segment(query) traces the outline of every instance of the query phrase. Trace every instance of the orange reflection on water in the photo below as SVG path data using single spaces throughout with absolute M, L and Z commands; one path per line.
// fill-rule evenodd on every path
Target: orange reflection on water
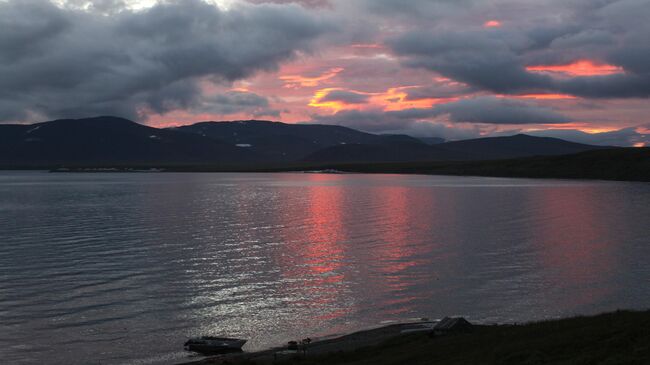
M 333 320 L 349 314 L 357 299 L 350 296 L 351 287 L 361 286 L 357 290 L 368 293 L 364 299 L 379 300 L 385 308 L 384 316 L 391 318 L 413 311 L 419 301 L 430 299 L 430 293 L 421 287 L 431 279 L 430 266 L 432 245 L 421 241 L 428 239 L 435 213 L 430 211 L 434 203 L 432 195 L 423 190 L 390 184 L 392 177 L 378 177 L 376 186 L 339 185 L 338 180 L 351 178 L 349 176 L 318 174 L 311 174 L 299 177 L 308 184 L 298 198 L 300 204 L 288 204 L 282 208 L 284 216 L 296 219 L 282 224 L 285 244 L 282 255 L 278 257 L 279 267 L 293 297 L 298 293 L 300 297 L 295 304 L 319 309 L 318 320 Z M 374 228 L 368 231 L 362 227 L 367 224 Z M 349 199 L 354 199 L 358 206 L 350 205 Z M 363 232 L 363 236 L 354 236 L 355 232 Z
M 430 247 L 417 241 L 415 237 L 427 237 L 424 231 L 430 228 L 430 222 L 426 220 L 432 218 L 430 214 L 425 214 L 418 208 L 424 205 L 430 206 L 431 202 L 427 202 L 428 195 L 424 196 L 418 194 L 417 190 L 411 188 L 395 186 L 387 186 L 373 190 L 373 199 L 382 203 L 376 213 L 378 217 L 384 224 L 385 229 L 382 231 L 381 244 L 369 252 L 373 260 L 378 263 L 377 269 L 380 273 L 379 277 L 383 277 L 384 281 L 378 282 L 378 289 L 385 294 L 386 304 L 393 305 L 395 309 L 386 314 L 397 315 L 411 310 L 410 303 L 426 295 L 425 291 L 407 290 L 430 279 L 421 273 L 408 271 L 414 267 L 423 266 L 425 258 L 429 257 L 426 252 Z
M 538 241 L 542 246 L 540 251 L 542 263 L 548 271 L 556 273 L 551 279 L 554 289 L 571 290 L 571 295 L 564 296 L 572 301 L 564 304 L 573 308 L 594 302 L 606 296 L 611 289 L 601 285 L 607 282 L 608 275 L 613 272 L 616 263 L 613 255 L 615 240 L 610 238 L 609 227 L 599 220 L 605 207 L 598 207 L 594 198 L 598 192 L 594 187 L 555 187 L 551 189 L 540 189 L 537 200 L 540 205 L 542 218 L 536 226 L 538 230 Z
M 310 227 L 307 231 L 306 239 L 308 243 L 304 248 L 304 256 L 310 270 L 322 277 L 323 281 L 328 283 L 339 282 L 344 278 L 337 270 L 341 267 L 341 260 L 343 256 L 343 250 L 340 244 L 345 238 L 342 209 L 344 194 L 341 186 L 314 186 L 309 189 L 309 210 L 305 213 L 308 214 Z M 329 175 L 311 174 L 310 181 L 323 181 L 333 178 Z
M 345 198 L 345 192 L 342 186 L 328 185 L 328 181 L 340 179 L 337 175 L 310 174 L 303 176 L 310 185 L 306 187 L 307 202 L 300 200 L 298 204 L 283 206 L 283 217 L 301 220 L 282 222 L 286 242 L 283 251 L 288 250 L 289 254 L 283 254 L 278 258 L 282 275 L 286 278 L 295 299 L 292 304 L 320 309 L 321 313 L 318 319 L 328 321 L 342 316 L 349 312 L 342 295 L 342 291 L 346 286 L 343 260 L 345 255 L 343 243 L 347 238 L 342 210 Z

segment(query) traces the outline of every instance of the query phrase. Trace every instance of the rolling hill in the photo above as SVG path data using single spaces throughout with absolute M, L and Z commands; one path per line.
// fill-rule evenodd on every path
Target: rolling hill
M 546 156 L 570 154 L 599 149 L 607 149 L 607 147 L 587 145 L 570 142 L 555 138 L 537 137 L 520 134 L 513 136 L 484 138 L 442 143 L 431 145 L 402 144 L 384 145 L 347 145 L 333 146 L 316 152 L 307 157 L 303 161 L 324 163 L 379 162 L 439 161 L 485 160 L 506 159 L 536 156 Z
M 20 167 L 40 166 L 47 167 L 63 165 L 95 165 L 99 166 L 114 165 L 183 164 L 227 164 L 233 162 L 240 163 L 258 161 L 262 158 L 251 151 L 196 135 L 148 127 L 125 119 L 112 117 L 98 117 L 85 119 L 67 119 L 28 125 L 0 125 L 0 165 Z
M 405 135 L 375 135 L 340 126 L 292 124 L 263 121 L 207 122 L 175 128 L 162 129 L 145 126 L 125 119 L 107 116 L 83 119 L 64 119 L 30 125 L 0 125 L 0 168 L 48 168 L 64 166 L 81 166 L 104 167 L 108 166 L 137 167 L 202 166 L 249 168 L 302 164 L 389 163 L 435 161 L 470 161 L 504 159 L 538 156 L 562 155 L 606 148 L 569 142 L 558 139 L 523 135 L 468 140 L 433 144 Z
M 344 146 L 350 144 L 360 144 L 372 146 L 401 144 L 412 145 L 425 145 L 421 140 L 405 135 L 377 135 L 363 132 L 342 126 L 326 125 L 290 124 L 266 121 L 251 120 L 249 121 L 221 122 L 205 122 L 176 128 L 172 130 L 196 134 L 233 145 L 245 146 L 258 152 L 270 160 L 285 162 L 300 160 L 322 149 L 337 146 Z

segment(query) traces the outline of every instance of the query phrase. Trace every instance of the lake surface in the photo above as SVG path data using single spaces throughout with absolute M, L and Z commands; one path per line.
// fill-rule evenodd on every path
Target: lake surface
M 250 338 L 246 350 L 261 349 L 295 339 L 341 333 L 419 317 L 439 318 L 448 315 L 463 315 L 476 322 L 516 322 L 623 309 L 650 308 L 650 183 L 632 183 L 432 176 L 293 174 L 50 174 L 43 172 L 0 172 L 0 362 L 11 364 L 169 364 L 191 359 L 182 350 L 183 342 L 192 335 L 219 334 Z

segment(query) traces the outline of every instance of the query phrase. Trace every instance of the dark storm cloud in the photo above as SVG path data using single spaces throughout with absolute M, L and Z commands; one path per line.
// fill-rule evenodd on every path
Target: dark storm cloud
M 98 114 L 115 114 L 132 118 L 138 118 L 138 111 L 145 109 L 158 113 L 191 106 L 202 96 L 197 81 L 203 77 L 218 82 L 228 82 L 246 77 L 260 70 L 273 70 L 283 61 L 292 57 L 297 50 L 308 50 L 313 40 L 331 27 L 301 7 L 293 5 L 241 5 L 225 12 L 200 0 L 166 1 L 142 11 L 123 10 L 109 17 L 94 12 L 56 6 L 45 0 L 11 0 L 0 5 L 0 120 L 22 120 L 36 116 L 49 117 L 77 117 Z M 106 10 L 113 6 L 119 6 L 119 2 L 105 2 Z
M 484 6 L 487 12 L 491 6 L 501 5 L 501 16 L 511 20 L 500 29 L 480 29 L 481 19 L 477 17 L 475 26 L 466 29 L 448 24 L 431 28 L 419 27 L 394 37 L 387 42 L 394 52 L 401 57 L 406 66 L 427 69 L 448 77 L 491 92 L 512 94 L 526 92 L 561 92 L 589 98 L 644 98 L 650 96 L 650 34 L 650 0 L 620 0 L 616 1 L 572 1 L 561 3 L 550 1 L 547 11 L 539 11 L 546 16 L 526 13 L 512 1 L 488 1 L 474 7 Z M 544 64 L 565 64 L 584 59 L 621 66 L 625 72 L 619 74 L 556 78 L 543 74 L 527 71 L 526 66 Z M 522 11 L 517 19 L 509 13 L 517 11 Z M 382 3 L 394 3 L 386 0 Z
M 109 14 L 117 12 L 123 10 L 127 7 L 127 3 L 123 0 L 66 0 L 65 5 L 71 8 L 84 9 Z
M 519 101 L 511 100 L 505 98 L 485 97 L 480 98 L 468 99 L 441 105 L 433 110 L 442 113 L 448 113 L 452 121 L 457 122 L 485 123 L 492 124 L 555 124 L 572 122 L 571 118 L 558 113 L 548 108 L 543 107 Z
M 427 86 L 414 87 L 403 89 L 407 96 L 405 100 L 410 101 L 434 98 L 452 98 L 457 97 L 476 91 L 476 90 L 463 84 L 454 83 L 450 85 L 442 85 L 438 84 Z
M 494 97 L 476 97 L 478 98 L 465 99 L 436 106 L 430 109 L 413 109 L 396 112 L 393 113 L 406 118 L 424 119 L 447 114 L 452 122 L 469 123 L 496 124 L 550 124 L 567 123 L 573 120 L 556 112 L 548 108 L 516 100 Z
M 212 113 L 221 115 L 225 115 L 241 113 L 246 113 L 255 116 L 270 116 L 279 117 L 280 111 L 271 109 L 267 98 L 250 92 L 235 92 L 233 91 L 204 98 L 199 105 L 193 106 L 190 110 L 205 113 Z
M 439 19 L 443 17 L 461 13 L 467 11 L 477 1 L 473 0 L 411 0 L 407 1 L 399 0 L 358 0 L 368 12 L 382 16 L 399 17 L 406 17 L 411 21 Z
M 326 102 L 341 102 L 347 104 L 365 104 L 369 100 L 369 96 L 367 95 L 351 91 L 341 90 L 334 90 L 329 92 L 323 97 L 319 99 L 319 103 Z
M 384 133 L 392 130 L 403 129 L 416 122 L 414 119 L 379 110 L 369 110 L 365 111 L 353 110 L 345 110 L 332 115 L 317 115 L 313 116 L 312 122 L 322 124 L 341 125 L 360 130 L 373 133 Z
M 435 137 L 442 138 L 446 140 L 454 140 L 474 138 L 480 136 L 480 130 L 475 127 L 462 128 L 434 122 L 424 122 L 395 113 L 385 112 L 379 110 L 369 111 L 363 111 L 350 110 L 339 112 L 331 116 L 315 116 L 311 123 L 339 125 L 348 127 L 372 133 L 389 134 L 405 134 L 418 137 Z
M 259 4 L 264 3 L 288 4 L 294 3 L 302 5 L 308 7 L 312 7 L 316 8 L 321 7 L 330 7 L 331 5 L 330 0 L 246 0 L 247 2 Z
M 420 67 L 430 69 L 450 78 L 484 89 L 496 92 L 510 92 L 544 88 L 550 85 L 551 79 L 547 76 L 528 73 L 505 42 L 487 37 L 480 32 L 437 34 L 433 36 L 416 32 L 412 32 L 398 38 L 390 43 L 394 51 L 398 54 L 407 57 L 406 65 L 413 67 Z
M 620 75 L 616 75 L 581 77 L 577 77 L 570 80 L 557 82 L 555 90 L 560 92 L 588 98 L 645 98 L 650 97 L 650 74 L 640 75 L 630 74 Z

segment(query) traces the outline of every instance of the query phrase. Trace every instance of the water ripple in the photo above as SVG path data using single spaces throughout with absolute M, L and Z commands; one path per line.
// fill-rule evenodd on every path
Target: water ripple
M 384 321 L 462 314 L 478 321 L 519 321 L 622 308 L 650 307 L 648 227 L 650 219 L 650 186 L 643 184 L 384 175 L 252 174 L 55 174 L 0 171 L 0 358 L 11 364 L 84 364 L 90 361 L 105 364 L 169 364 L 189 359 L 179 350 L 186 337 L 209 333 L 247 337 L 249 350 L 285 343 L 286 339 L 321 336 L 372 327 Z

